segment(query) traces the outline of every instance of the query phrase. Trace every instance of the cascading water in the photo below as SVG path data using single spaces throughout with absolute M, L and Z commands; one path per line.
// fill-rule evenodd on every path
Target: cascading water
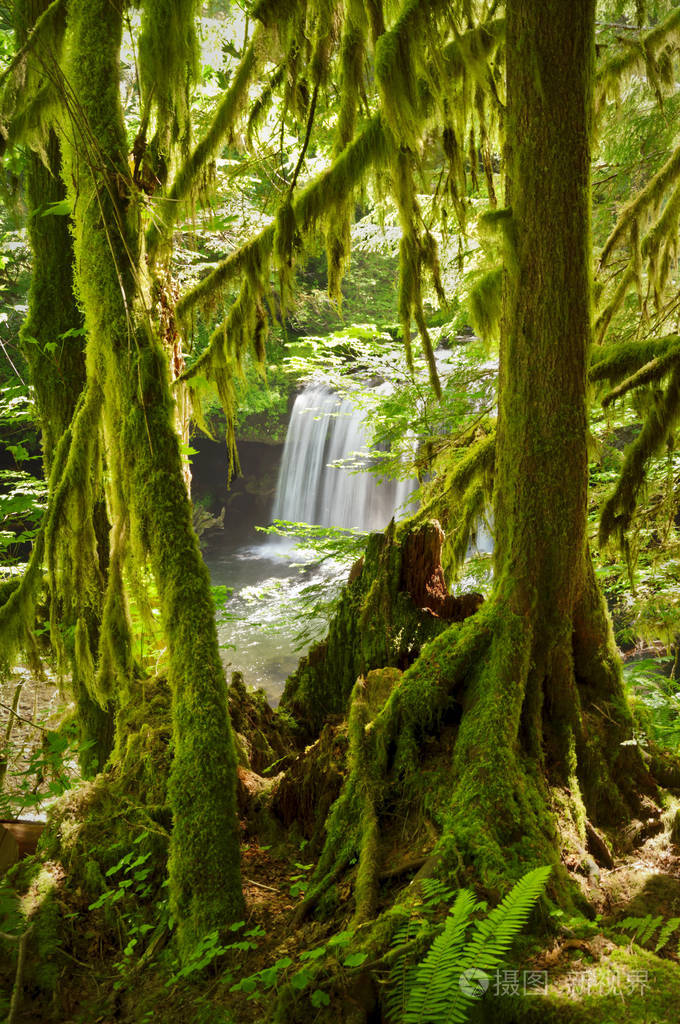
M 272 515 L 273 519 L 344 528 L 355 528 L 371 531 L 383 529 L 395 513 L 406 504 L 414 488 L 413 481 L 378 480 L 375 474 L 359 470 L 359 466 L 370 464 L 368 429 L 364 412 L 351 401 L 319 385 L 309 385 L 296 397 L 287 434 Z M 351 467 L 339 467 L 332 464 L 345 459 L 352 459 Z
M 375 474 L 355 471 L 361 463 L 368 464 L 373 456 L 369 451 L 365 409 L 319 385 L 309 385 L 297 396 L 288 429 L 271 519 L 357 529 L 382 530 L 401 505 L 403 513 L 414 486 L 413 481 L 379 481 Z M 204 553 L 214 583 L 235 589 L 226 607 L 230 615 L 219 624 L 219 636 L 226 650 L 236 648 L 225 655 L 228 666 L 243 671 L 246 683 L 263 687 L 273 705 L 277 703 L 286 676 L 295 668 L 299 657 L 292 648 L 298 628 L 291 612 L 302 589 L 314 581 L 328 588 L 334 575 L 346 576 L 347 569 L 326 562 L 321 570 L 310 568 L 301 573 L 280 555 L 293 555 L 290 539 L 268 538 L 267 544 L 228 545 L 229 512 L 226 532 L 210 538 Z M 332 462 L 351 458 L 352 467 L 333 468 Z M 386 392 L 387 384 L 378 389 Z

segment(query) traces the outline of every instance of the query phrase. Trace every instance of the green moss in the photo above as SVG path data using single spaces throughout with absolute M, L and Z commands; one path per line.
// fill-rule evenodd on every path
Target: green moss
M 141 79 L 142 101 L 146 112 L 152 104 L 157 110 L 157 148 L 160 158 L 169 162 L 173 143 L 187 144 L 190 120 L 190 88 L 198 73 L 199 55 L 195 26 L 197 11 L 196 0 L 176 0 L 171 5 L 161 0 L 144 0 L 139 41 L 139 63 Z
M 472 1024 L 568 1024 L 588 1024 L 615 1021 L 621 1024 L 647 1024 L 651 1021 L 666 1021 L 680 998 L 680 972 L 676 964 L 633 946 L 629 948 L 610 949 L 593 963 L 582 958 L 565 970 L 550 970 L 547 975 L 548 994 L 538 991 L 517 997 L 511 994 L 495 996 L 493 990 L 482 1002 L 477 1004 L 471 1017 Z
M 474 285 L 470 292 L 470 313 L 475 331 L 489 344 L 497 344 L 500 334 L 501 299 L 502 287 L 502 268 L 495 268 L 482 276 Z
M 680 412 L 680 363 L 673 367 L 665 390 L 648 415 L 642 429 L 627 450 L 615 489 L 604 505 L 600 518 L 599 541 L 601 547 L 616 532 L 621 540 L 630 525 L 637 502 L 637 497 L 645 479 L 645 470 L 650 459 L 660 450 L 676 423 Z
M 173 224 L 177 222 L 185 203 L 196 190 L 211 160 L 215 158 L 233 126 L 247 99 L 249 85 L 264 56 L 263 32 L 256 30 L 242 57 L 231 83 L 220 101 L 209 127 L 201 140 L 178 170 L 167 195 L 160 201 L 160 220 L 153 222 L 147 230 L 146 243 L 149 252 L 153 256 L 159 244 L 169 237 Z M 161 25 L 157 21 L 154 31 L 154 50 L 158 49 L 156 56 L 163 64 L 163 82 L 166 88 L 166 97 L 169 101 L 177 83 L 170 82 L 169 66 L 165 61 L 164 39 Z M 193 62 L 194 44 L 185 32 L 180 38 L 184 44 L 176 50 L 179 57 L 186 51 Z M 154 81 L 153 74 L 149 74 L 149 84 L 150 89 Z M 160 10 L 168 5 L 161 3 L 156 5 Z
M 162 625 L 168 641 L 168 681 L 172 699 L 173 756 L 168 791 L 174 819 L 169 862 L 171 902 L 178 922 L 180 946 L 185 953 L 199 936 L 236 918 L 242 909 L 235 794 L 236 758 L 226 706 L 226 686 L 219 654 L 209 580 L 191 524 L 191 509 L 184 483 L 165 356 L 144 314 L 138 207 L 133 201 L 118 87 L 122 10 L 104 0 L 78 0 L 70 6 L 67 74 L 91 132 L 107 163 L 86 171 L 74 151 L 69 153 L 67 175 L 71 189 L 78 185 L 74 233 L 77 262 L 77 287 L 88 333 L 88 374 L 101 380 L 104 397 L 102 416 L 112 482 L 113 550 L 126 551 L 130 541 L 137 565 L 150 560 L 160 599 Z M 106 621 L 107 639 L 118 658 L 122 652 L 118 612 Z M 154 732 L 139 731 L 140 743 L 153 742 Z
M 22 909 L 28 924 L 33 925 L 30 941 L 30 955 L 24 983 L 34 986 L 39 991 L 50 995 L 55 992 L 61 971 L 61 966 L 58 954 L 60 915 L 58 899 L 59 892 L 55 879 L 48 869 L 42 868 L 22 901 Z
M 358 677 L 378 668 L 403 667 L 414 660 L 424 643 L 446 628 L 447 623 L 429 612 L 418 609 L 409 594 L 400 590 L 403 546 L 410 534 L 407 525 L 397 530 L 393 522 L 384 534 L 374 534 L 369 538 L 360 571 L 343 592 L 338 609 L 330 625 L 327 638 L 311 650 L 287 681 L 281 703 L 282 708 L 289 711 L 313 733 L 317 731 L 327 716 L 345 713 L 352 689 Z M 414 529 L 429 529 L 420 525 Z

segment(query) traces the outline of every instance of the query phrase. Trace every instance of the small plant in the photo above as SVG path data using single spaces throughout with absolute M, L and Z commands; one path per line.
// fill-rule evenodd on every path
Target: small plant
M 143 852 L 143 847 L 153 843 L 153 836 L 144 829 L 132 842 L 130 849 L 107 871 L 105 877 L 112 882 L 89 907 L 90 911 L 103 910 L 104 914 L 114 916 L 117 920 L 122 955 L 115 965 L 120 977 L 112 984 L 115 990 L 123 988 L 130 978 L 132 970 L 141 962 L 150 958 L 163 940 L 172 929 L 173 924 L 164 890 L 168 886 L 165 880 L 159 887 L 155 875 L 154 855 L 152 848 Z
M 654 953 L 658 953 L 667 947 L 680 926 L 680 917 L 674 917 L 667 920 L 661 915 L 653 916 L 649 914 L 644 917 L 628 917 L 616 924 L 616 928 L 629 934 L 630 940 L 638 945 L 652 949 Z
M 466 1020 L 472 1003 L 484 993 L 487 974 L 500 964 L 544 889 L 551 871 L 551 867 L 541 867 L 527 873 L 513 888 L 496 908 L 487 914 L 487 904 L 477 900 L 471 890 L 463 889 L 458 892 L 441 931 L 434 940 L 424 958 L 416 964 L 412 959 L 416 935 L 411 922 L 395 936 L 392 948 L 404 953 L 397 957 L 391 973 L 392 989 L 386 999 L 388 1019 L 401 1024 L 461 1024 Z
M 652 738 L 666 747 L 676 750 L 680 741 L 680 686 L 676 680 L 667 676 L 664 672 L 664 666 L 669 666 L 675 661 L 671 656 L 662 658 L 647 658 L 624 666 L 624 677 L 637 702 L 645 708 Z
M 94 741 L 82 741 L 76 736 L 74 727 L 65 727 L 58 730 L 51 730 L 40 724 L 26 720 L 26 724 L 32 726 L 41 738 L 26 751 L 26 743 L 19 741 L 15 742 L 9 729 L 5 733 L 4 743 L 0 748 L 0 818 L 19 818 L 28 809 L 39 810 L 49 801 L 60 796 L 74 785 L 79 778 L 77 767 L 78 760 L 94 745 Z
M 272 965 L 242 979 L 231 985 L 230 991 L 244 993 L 249 1000 L 263 1000 L 284 981 L 297 993 L 307 992 L 307 996 L 311 1005 L 314 1009 L 329 1005 L 330 997 L 318 984 L 323 965 L 328 962 L 349 971 L 358 968 L 366 961 L 368 954 L 363 951 L 348 952 L 348 947 L 353 943 L 354 933 L 346 930 L 331 937 L 326 944 L 301 952 L 296 962 L 289 956 L 281 957 Z
M 181 966 L 177 964 L 166 984 L 169 988 L 176 983 L 193 975 L 201 972 L 218 958 L 230 953 L 238 952 L 243 953 L 257 948 L 258 944 L 257 939 L 264 935 L 264 931 L 259 925 L 244 932 L 241 938 L 236 938 L 231 942 L 224 942 L 220 940 L 219 931 L 216 929 L 206 935 L 199 941 L 189 957 Z M 239 921 L 232 924 L 228 930 L 232 933 L 239 933 L 245 926 L 246 921 Z M 224 974 L 221 979 L 222 984 L 227 981 Z M 230 980 L 232 976 L 228 971 L 227 975 Z

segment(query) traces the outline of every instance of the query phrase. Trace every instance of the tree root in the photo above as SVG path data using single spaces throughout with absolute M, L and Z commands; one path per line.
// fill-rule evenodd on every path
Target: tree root
M 461 699 L 459 691 L 468 673 L 488 645 L 491 635 L 487 613 L 482 610 L 462 624 L 455 624 L 428 645 L 414 666 L 401 676 L 392 674 L 392 691 L 380 708 L 375 698 L 382 690 L 382 673 L 377 671 L 359 679 L 352 692 L 349 717 L 349 776 L 343 792 L 333 808 L 328 823 L 328 836 L 314 875 L 310 891 L 296 913 L 295 921 L 299 923 L 307 916 L 352 859 L 358 855 L 353 928 L 371 919 L 375 915 L 380 881 L 380 814 L 389 773 L 402 780 L 418 767 L 418 743 L 423 734 L 434 732 L 445 715 Z

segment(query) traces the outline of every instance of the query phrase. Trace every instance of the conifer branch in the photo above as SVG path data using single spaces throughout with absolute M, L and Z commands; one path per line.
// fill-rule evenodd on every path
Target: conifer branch
M 614 247 L 620 240 L 626 231 L 651 207 L 655 207 L 660 203 L 664 193 L 675 181 L 680 175 L 680 146 L 678 146 L 666 162 L 648 183 L 622 210 L 616 225 L 610 234 L 603 248 L 600 260 L 600 268 L 604 267 Z M 678 11 L 680 17 L 680 7 Z
M 602 399 L 602 404 L 605 408 L 629 392 L 636 389 L 661 380 L 667 375 L 680 360 L 680 337 L 677 342 L 665 355 L 651 360 L 613 389 Z
M 591 349 L 591 364 L 588 375 L 590 382 L 607 381 L 610 385 L 614 385 L 630 376 L 652 361 L 663 358 L 667 353 L 677 351 L 680 347 L 680 335 L 672 334 L 664 337 L 651 339 L 642 342 L 632 341 Z
M 631 522 L 637 502 L 637 496 L 644 482 L 647 463 L 662 447 L 680 414 L 680 363 L 676 363 L 666 391 L 649 413 L 640 433 L 627 450 L 617 484 L 602 511 L 599 530 L 599 543 L 603 546 L 616 531 L 622 538 Z
M 657 53 L 661 46 L 670 42 L 675 38 L 680 38 L 680 8 L 676 7 L 658 24 L 637 38 L 625 41 L 625 48 L 604 61 L 598 70 L 596 81 L 596 109 L 600 109 L 612 91 L 618 88 L 624 76 L 633 74 L 635 71 L 647 69 L 650 61 L 655 59 Z

